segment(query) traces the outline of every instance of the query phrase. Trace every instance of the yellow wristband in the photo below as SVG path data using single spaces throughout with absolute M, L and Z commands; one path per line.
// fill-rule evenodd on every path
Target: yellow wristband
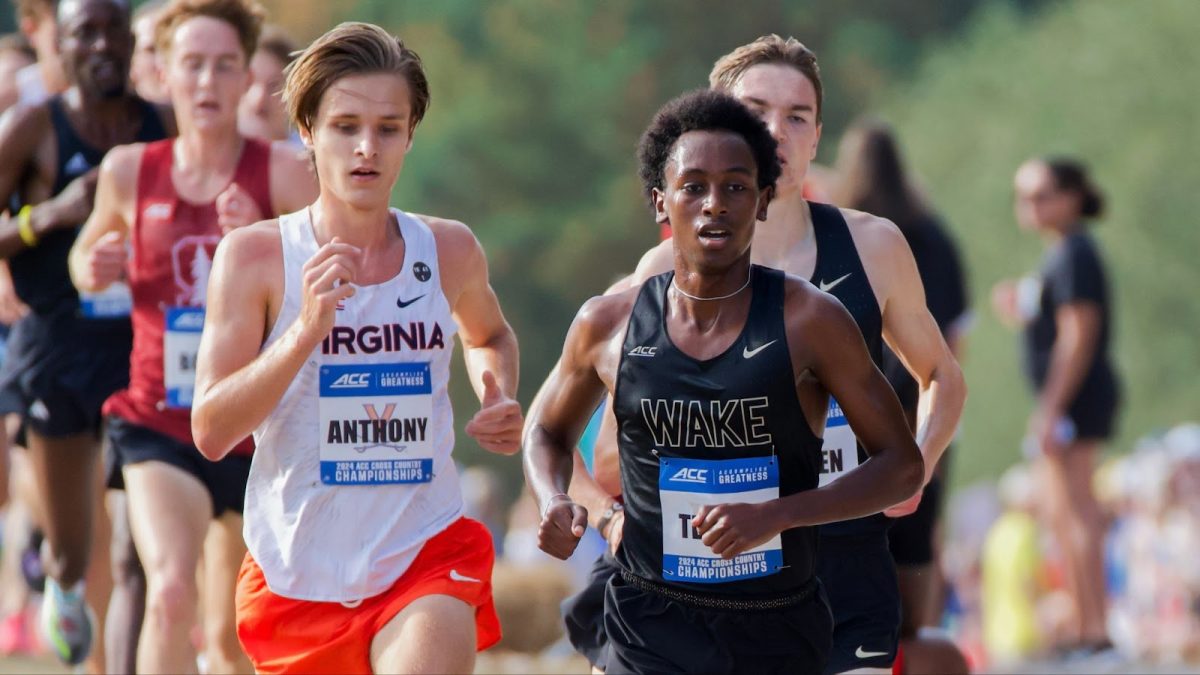
M 31 213 L 32 207 L 29 205 L 25 205 L 20 210 L 17 217 L 18 221 L 18 232 L 21 239 L 27 247 L 32 248 L 38 244 L 38 237 L 33 228 L 31 222 Z

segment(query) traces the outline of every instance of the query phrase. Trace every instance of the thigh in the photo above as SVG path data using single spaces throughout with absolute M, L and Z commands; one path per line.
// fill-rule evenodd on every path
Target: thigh
M 195 570 L 212 512 L 211 498 L 202 483 L 194 476 L 177 467 L 158 461 L 147 461 L 126 465 L 123 470 L 131 529 L 138 553 L 150 578 L 172 565 L 183 575 L 188 568 Z
M 463 601 L 446 595 L 426 595 L 415 600 L 383 626 L 371 641 L 370 660 L 374 672 L 436 673 L 444 672 L 472 672 L 474 665 L 476 644 L 475 608 Z

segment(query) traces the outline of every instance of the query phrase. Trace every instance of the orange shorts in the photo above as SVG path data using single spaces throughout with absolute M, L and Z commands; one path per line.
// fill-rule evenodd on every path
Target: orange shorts
M 239 573 L 236 591 L 236 615 L 238 638 L 258 673 L 371 673 L 370 646 L 375 635 L 394 617 L 417 598 L 430 595 L 446 595 L 459 599 L 475 608 L 477 650 L 483 650 L 498 642 L 502 634 L 493 603 L 491 582 L 494 554 L 491 535 L 481 523 L 462 517 L 426 543 L 408 570 L 387 590 L 350 609 L 338 602 L 320 602 L 290 599 L 274 594 L 268 589 L 260 566 L 247 554 Z

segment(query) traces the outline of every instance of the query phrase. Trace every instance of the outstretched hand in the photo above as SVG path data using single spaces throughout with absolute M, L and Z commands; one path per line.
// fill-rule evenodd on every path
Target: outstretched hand
M 492 371 L 484 371 L 482 376 L 483 392 L 480 409 L 465 427 L 465 431 L 477 441 L 486 451 L 502 454 L 513 454 L 519 450 L 524 420 L 520 404 L 503 393 Z

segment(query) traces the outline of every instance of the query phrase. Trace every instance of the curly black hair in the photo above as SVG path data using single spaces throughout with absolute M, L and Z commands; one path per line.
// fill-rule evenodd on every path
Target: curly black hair
M 710 89 L 700 89 L 682 95 L 668 102 L 656 114 L 650 125 L 642 135 L 638 145 L 639 172 L 645 196 L 652 201 L 652 189 L 662 190 L 664 185 L 664 169 L 674 145 L 683 134 L 692 131 L 725 130 L 742 136 L 749 145 L 756 162 L 758 186 L 760 190 L 774 185 L 781 172 L 781 168 L 777 155 L 777 144 L 765 124 L 741 103 L 728 94 Z

